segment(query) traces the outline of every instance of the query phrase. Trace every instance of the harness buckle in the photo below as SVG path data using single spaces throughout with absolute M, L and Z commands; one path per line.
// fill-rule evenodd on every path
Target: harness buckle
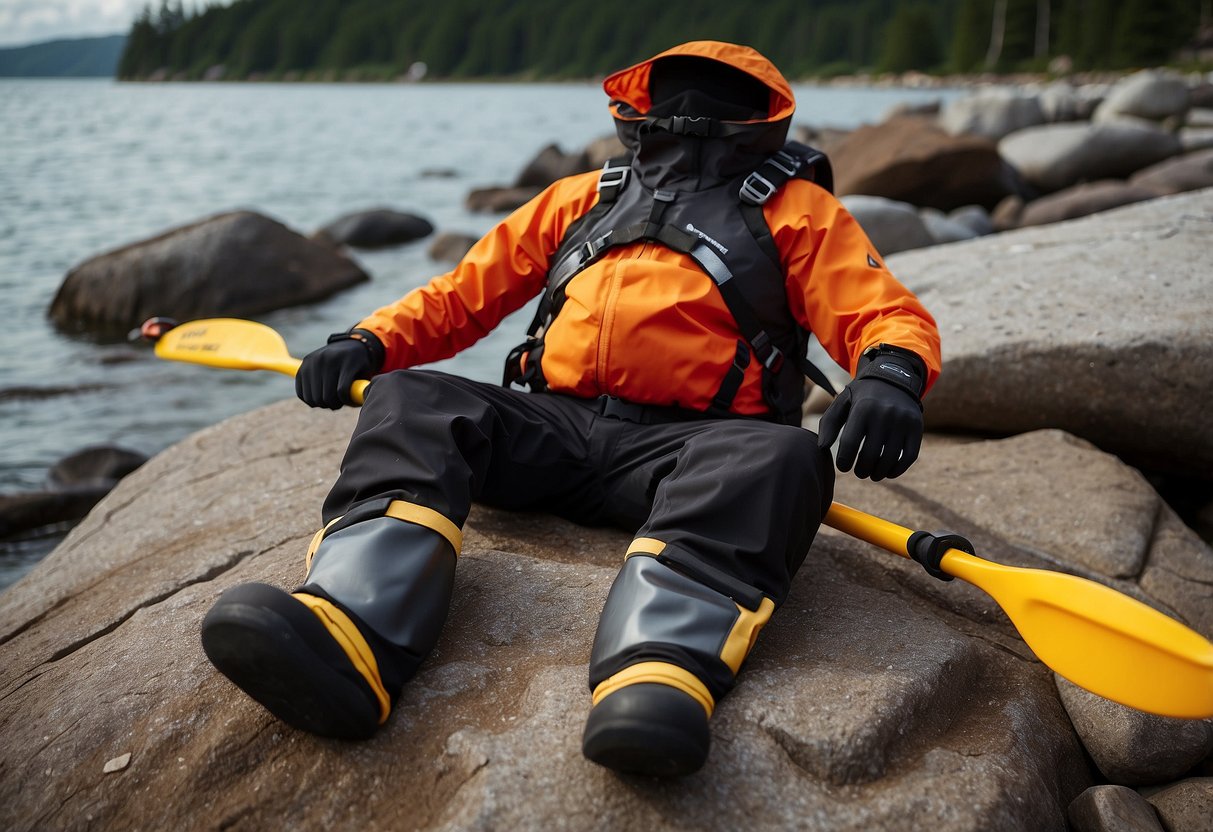
M 616 188 L 621 189 L 626 185 L 631 171 L 630 166 L 623 165 L 612 167 L 609 160 L 604 165 L 599 177 L 596 189 L 600 192 L 606 189 Z
M 772 165 L 790 178 L 795 176 L 803 163 L 803 159 L 792 155 L 781 149 L 771 156 L 768 160 Z
M 777 186 L 756 171 L 747 176 L 740 189 L 739 195 L 742 200 L 754 205 L 763 205 L 777 190 Z
M 582 243 L 577 249 L 580 262 L 578 266 L 585 266 L 593 260 L 607 247 L 612 236 L 613 231 L 609 231 L 597 239 Z
M 710 136 L 712 119 L 705 117 L 676 116 L 671 119 L 670 132 L 679 135 L 686 135 L 702 137 Z

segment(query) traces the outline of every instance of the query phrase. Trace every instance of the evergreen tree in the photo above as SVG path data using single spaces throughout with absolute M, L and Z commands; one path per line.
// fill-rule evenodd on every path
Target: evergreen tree
M 934 69 L 942 63 L 943 53 L 939 37 L 935 29 L 935 21 L 929 6 L 921 4 L 901 6 L 893 16 L 885 30 L 885 41 L 879 65 L 882 70 L 890 72 L 903 72 L 909 70 L 925 70 Z

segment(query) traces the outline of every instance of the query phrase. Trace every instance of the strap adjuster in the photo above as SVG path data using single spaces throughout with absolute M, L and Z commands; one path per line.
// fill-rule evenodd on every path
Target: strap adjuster
M 767 161 L 780 171 L 790 178 L 795 176 L 803 163 L 804 159 L 792 155 L 781 149 L 771 156 Z
M 622 189 L 627 183 L 631 170 L 630 166 L 625 165 L 612 167 L 609 160 L 604 165 L 599 177 L 596 189 L 600 192 L 606 189 L 615 188 Z
M 739 195 L 742 200 L 754 205 L 763 205 L 777 191 L 777 187 L 771 181 L 755 171 L 747 176 L 740 189 Z

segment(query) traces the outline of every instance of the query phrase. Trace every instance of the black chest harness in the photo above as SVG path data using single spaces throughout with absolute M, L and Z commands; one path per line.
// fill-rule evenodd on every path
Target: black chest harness
M 791 141 L 750 174 L 733 182 L 699 191 L 651 190 L 635 183 L 629 155 L 608 161 L 598 181 L 598 203 L 570 227 L 552 260 L 545 291 L 524 342 L 507 356 L 503 385 L 519 383 L 538 393 L 548 387 L 540 369 L 545 334 L 563 307 L 567 283 L 611 249 L 643 241 L 656 242 L 691 258 L 714 281 L 741 334 L 734 360 L 705 415 L 726 417 L 753 356 L 762 364 L 763 396 L 777 421 L 800 425 L 805 376 L 830 392 L 835 392 L 824 375 L 805 358 L 808 334 L 793 318 L 787 304 L 784 269 L 761 208 L 790 179 L 800 177 L 832 191 L 832 169 L 824 153 Z

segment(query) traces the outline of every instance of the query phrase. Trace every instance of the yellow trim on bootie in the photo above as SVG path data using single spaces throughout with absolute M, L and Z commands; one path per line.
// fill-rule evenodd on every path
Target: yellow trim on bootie
M 372 689 L 380 707 L 380 726 L 386 721 L 390 712 L 390 698 L 382 682 L 375 657 L 368 643 L 348 615 L 326 599 L 304 593 L 292 593 L 292 597 L 304 604 L 322 623 Z
M 626 686 L 644 683 L 654 683 L 663 684 L 685 692 L 697 701 L 705 710 L 710 719 L 714 709 L 714 699 L 703 682 L 687 670 L 672 664 L 664 662 L 651 661 L 631 665 L 601 682 L 594 690 L 592 696 L 592 703 L 596 705 L 607 696 Z
M 389 505 L 384 516 L 390 517 L 422 526 L 431 530 L 446 538 L 453 548 L 457 557 L 460 553 L 462 546 L 462 532 L 458 526 L 442 514 L 430 508 L 400 500 L 393 500 Z
M 730 668 L 734 674 L 738 673 L 742 664 L 754 645 L 761 630 L 769 620 L 775 608 L 774 601 L 764 596 L 757 611 L 752 611 L 737 603 L 739 614 L 721 652 L 721 658 Z

